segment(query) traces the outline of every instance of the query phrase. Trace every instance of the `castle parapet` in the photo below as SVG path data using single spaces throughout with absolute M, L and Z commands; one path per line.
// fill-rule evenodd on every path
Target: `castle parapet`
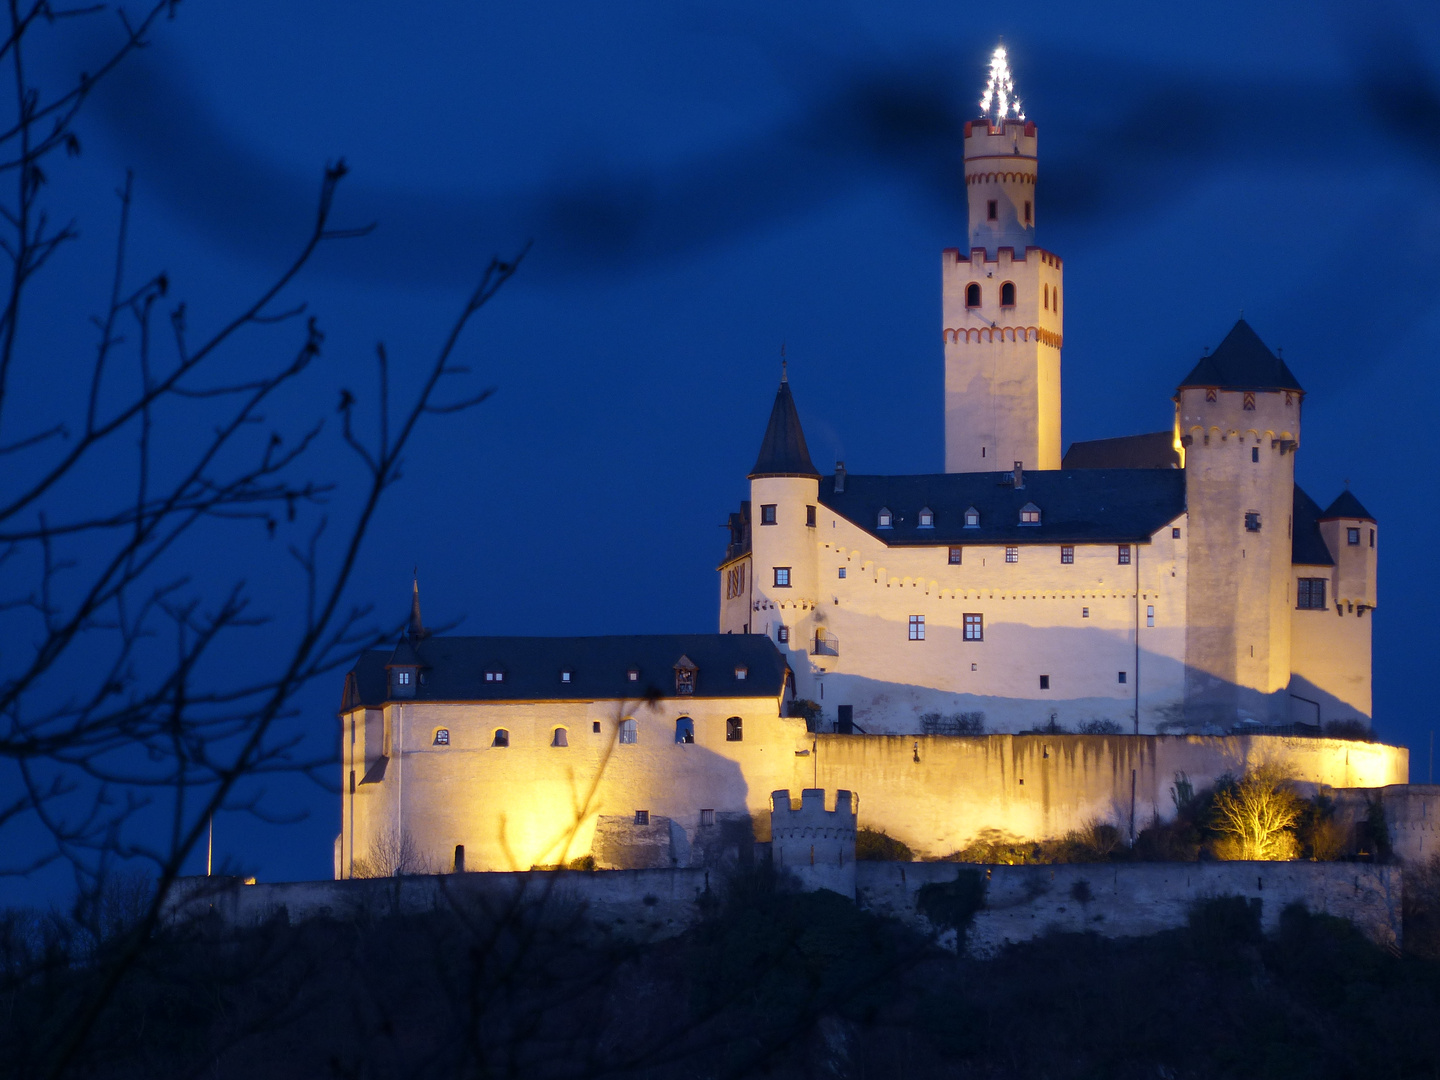
M 834 810 L 825 810 L 825 789 L 803 789 L 799 809 L 792 808 L 789 789 L 773 791 L 771 804 L 772 854 L 776 867 L 797 877 L 806 891 L 828 889 L 852 899 L 855 895 L 855 855 L 858 808 L 854 792 L 837 790 Z

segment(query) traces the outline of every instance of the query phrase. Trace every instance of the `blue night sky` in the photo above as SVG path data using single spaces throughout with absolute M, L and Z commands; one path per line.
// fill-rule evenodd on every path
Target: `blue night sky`
M 866 474 L 942 470 L 940 251 L 965 239 L 960 129 L 975 114 L 990 49 L 1004 37 L 1027 114 L 1040 128 L 1037 242 L 1065 258 L 1064 442 L 1169 428 L 1175 382 L 1244 315 L 1308 389 L 1297 479 L 1323 507 L 1348 483 L 1381 524 L 1380 605 L 1374 620 L 1376 730 L 1412 748 L 1411 779 L 1425 781 L 1437 633 L 1431 607 L 1439 461 L 1430 404 L 1440 317 L 1440 21 L 1433 3 L 1012 4 L 380 3 L 375 0 L 187 0 L 81 114 L 82 156 L 54 165 L 52 199 L 83 235 L 53 268 L 28 327 L 53 366 L 30 374 L 29 394 L 59 393 L 90 358 L 92 330 L 72 314 L 103 305 L 117 217 L 114 190 L 132 168 L 137 196 L 129 260 L 137 275 L 164 269 L 196 326 L 212 325 L 278 272 L 304 239 L 325 162 L 344 156 L 352 171 L 337 201 L 337 221 L 377 229 L 325 251 L 288 294 L 307 301 L 326 333 L 323 360 L 275 422 L 331 418 L 311 468 L 338 483 L 337 517 L 361 480 L 332 423 L 341 386 L 372 402 L 374 343 L 385 341 L 399 381 L 419 376 L 490 256 L 534 244 L 519 275 L 464 337 L 460 360 L 497 394 L 478 410 L 428 423 L 365 551 L 354 597 L 398 621 L 408 607 L 411 569 L 418 566 L 426 620 L 473 634 L 579 634 L 707 631 L 717 626 L 716 565 L 771 405 L 782 342 L 813 458 Z M 238 809 L 217 819 L 217 856 L 264 879 L 328 877 L 340 806 L 333 791 L 283 772 L 264 780 L 268 823 Z M 259 525 L 241 524 L 186 557 L 199 580 L 246 576 L 274 621 L 230 662 L 263 656 L 301 609 L 293 563 Z M 290 724 L 309 755 L 332 753 L 340 675 L 312 690 Z M 105 39 L 97 25 L 36 63 L 54 79 L 80 71 Z

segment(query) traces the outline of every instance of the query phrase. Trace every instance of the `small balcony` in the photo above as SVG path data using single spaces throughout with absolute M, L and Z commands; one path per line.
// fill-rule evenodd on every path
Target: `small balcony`
M 838 638 L 819 629 L 812 644 L 811 654 L 819 656 L 833 656 L 837 657 L 840 655 Z

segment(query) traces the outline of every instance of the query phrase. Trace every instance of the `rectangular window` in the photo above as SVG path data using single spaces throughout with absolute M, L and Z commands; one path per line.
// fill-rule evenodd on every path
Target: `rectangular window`
M 987 200 L 987 219 L 993 221 L 998 220 L 998 200 Z
M 1047 674 L 1043 674 L 1039 676 L 1039 688 L 1042 690 L 1050 690 L 1050 676 Z
M 838 570 L 838 579 L 846 579 L 847 575 L 847 567 L 839 567 Z
M 1326 609 L 1326 589 L 1327 581 L 1323 578 L 1299 578 L 1297 584 L 1297 609 Z
M 747 679 L 748 675 L 748 667 L 744 666 L 738 666 L 734 668 L 734 673 L 736 680 L 743 681 Z
M 1247 512 L 1244 516 L 1244 522 L 1246 531 L 1257 532 L 1261 531 L 1261 516 L 1259 512 Z
M 1029 225 L 1032 220 L 1032 205 L 1031 201 L 1027 200 L 1024 203 L 1024 219 L 1026 224 Z
M 965 641 L 983 641 L 983 614 L 975 613 L 965 613 L 963 617 L 963 637 Z
M 699 824 L 703 827 L 715 825 L 715 809 L 700 809 L 700 820 Z
M 925 638 L 925 619 L 923 615 L 913 615 L 909 617 L 909 640 L 914 641 L 923 641 Z
M 1117 562 L 1121 565 L 1129 565 L 1131 562 L 1131 545 L 1118 545 L 1117 552 Z
M 808 527 L 816 527 L 816 507 L 812 505 L 807 505 L 806 510 L 806 514 L 807 518 L 806 523 Z
M 1347 543 L 1351 546 L 1358 546 L 1360 543 L 1360 528 L 1347 528 Z
M 1369 545 L 1372 550 L 1375 546 L 1375 529 L 1371 528 L 1369 531 Z
M 952 546 L 948 548 L 948 565 L 962 565 L 962 555 L 963 549 L 959 546 Z
M 1149 605 L 1147 608 L 1147 627 L 1155 627 L 1155 609 L 1153 605 Z
M 1005 549 L 1005 561 L 1008 563 L 1018 563 L 1019 559 L 1019 551 L 1018 546 L 1007 546 Z
M 726 720 L 726 741 L 734 742 L 743 741 L 743 721 L 741 717 L 731 717 Z
M 602 730 L 601 723 L 600 721 L 592 721 L 592 733 L 596 734 L 600 734 Z
M 761 525 L 772 525 L 776 524 L 776 504 L 762 504 L 761 509 Z
M 636 810 L 634 816 L 634 824 L 639 825 L 649 825 L 649 814 L 648 810 Z
M 1252 447 L 1252 463 L 1259 463 L 1259 450 L 1258 446 L 1256 447 Z
M 567 684 L 571 682 L 572 672 L 569 670 L 563 670 L 561 673 L 561 683 Z
M 1172 539 L 1179 539 L 1181 535 L 1181 531 L 1179 527 L 1172 527 Z
M 1090 616 L 1089 607 L 1082 607 L 1082 618 L 1089 618 Z
M 409 685 L 411 680 L 411 673 L 406 671 L 397 672 L 396 678 L 397 684 L 402 686 Z
M 1123 671 L 1118 671 L 1118 684 L 1127 684 L 1127 672 Z
M 790 567 L 774 567 L 774 587 L 790 587 Z
M 1075 555 L 1075 550 L 1073 545 L 1062 545 L 1060 551 L 1060 562 L 1067 565 L 1074 563 Z
M 777 641 L 780 643 L 788 643 L 789 639 L 789 627 L 781 624 L 777 629 Z

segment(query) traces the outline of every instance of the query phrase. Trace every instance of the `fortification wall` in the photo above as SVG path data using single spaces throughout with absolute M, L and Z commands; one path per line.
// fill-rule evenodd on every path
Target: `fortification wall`
M 1383 809 L 1388 836 L 1393 854 L 1408 864 L 1423 863 L 1440 854 L 1440 785 L 1398 784 L 1380 788 L 1331 791 L 1336 803 L 1335 813 L 1338 819 L 1352 826 L 1365 819 L 1373 802 L 1378 800 Z
M 974 866 L 940 863 L 859 863 L 856 901 L 876 913 L 899 918 L 925 930 L 930 926 L 916 906 L 921 887 L 954 881 L 959 873 L 977 871 L 986 877 L 985 906 L 977 912 L 966 939 L 971 954 L 992 955 L 1009 943 L 1029 940 L 1053 929 L 1063 932 L 1093 932 L 1108 937 L 1147 935 L 1185 925 L 1193 905 L 1200 900 L 1233 895 L 1261 902 L 1261 926 L 1270 933 L 1278 926 L 1281 910 L 1298 902 L 1312 911 L 1347 918 L 1379 945 L 1400 944 L 1402 883 L 1399 867 L 1356 863 L 1247 863 L 1072 864 L 1049 866 Z
M 1408 749 L 1380 744 L 1341 740 L 1258 736 L 1115 736 L 859 737 L 815 735 L 813 759 L 797 759 L 796 768 L 808 785 L 857 791 L 862 803 L 861 826 L 884 831 L 909 845 L 922 858 L 943 858 L 990 832 L 1022 839 L 1056 838 L 1096 820 L 1117 824 L 1126 835 L 1154 820 L 1174 817 L 1173 788 L 1180 773 L 1199 791 L 1226 773 L 1237 775 L 1260 763 L 1275 762 L 1302 783 L 1342 788 L 1383 786 L 1408 781 Z

